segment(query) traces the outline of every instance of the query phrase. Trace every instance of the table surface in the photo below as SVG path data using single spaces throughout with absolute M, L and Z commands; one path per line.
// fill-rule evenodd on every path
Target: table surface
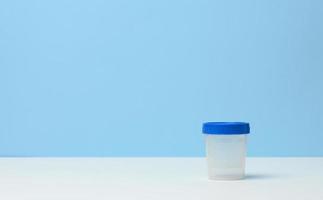
M 268 199 L 283 200 L 289 199 L 296 200 L 323 200 L 323 158 L 247 158 L 247 175 L 244 180 L 232 181 L 211 181 L 207 179 L 205 158 L 0 158 L 0 199 L 7 200 L 45 200 L 49 199 L 62 200 L 88 200 L 92 199 L 99 200 L 103 199 L 120 200 L 130 199 L 147 200 L 161 199 L 166 200 L 194 199 L 198 200 L 219 199 L 235 200 L 239 199 L 258 200 L 264 200 Z

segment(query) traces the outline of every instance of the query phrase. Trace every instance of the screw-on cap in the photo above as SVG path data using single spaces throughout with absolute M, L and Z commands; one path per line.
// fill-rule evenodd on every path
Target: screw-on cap
M 203 123 L 203 133 L 206 134 L 217 134 L 221 135 L 232 134 L 248 134 L 250 131 L 249 123 L 243 122 L 205 122 L 207 123 Z

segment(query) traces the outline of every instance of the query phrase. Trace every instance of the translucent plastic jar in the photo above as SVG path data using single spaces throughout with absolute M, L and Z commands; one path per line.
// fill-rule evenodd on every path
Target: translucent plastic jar
M 245 174 L 245 164 L 247 135 L 250 131 L 249 124 L 244 122 L 208 122 L 203 124 L 203 132 L 206 136 L 206 151 L 208 167 L 208 175 L 209 179 L 216 180 L 231 180 L 242 179 Z

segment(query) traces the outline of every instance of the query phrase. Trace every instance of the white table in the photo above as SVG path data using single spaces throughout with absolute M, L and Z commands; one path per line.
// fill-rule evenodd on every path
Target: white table
M 252 200 L 264 200 L 269 199 L 280 200 L 323 200 L 323 158 L 247 158 L 247 179 L 236 181 L 208 181 L 206 175 L 206 166 L 204 158 L 0 158 L 0 200 L 46 200 L 50 199 L 61 200 L 99 200 L 103 199 L 118 200 L 153 200 L 157 199 L 170 200 L 202 200 L 206 199 L 219 200 L 237 200 L 241 199 Z

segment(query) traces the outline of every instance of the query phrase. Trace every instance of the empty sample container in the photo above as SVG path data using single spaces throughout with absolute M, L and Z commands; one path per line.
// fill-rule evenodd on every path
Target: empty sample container
M 242 179 L 245 174 L 245 168 L 246 146 L 247 135 L 250 131 L 249 123 L 241 122 L 208 122 L 203 124 L 203 132 L 206 136 L 206 152 L 208 167 L 208 175 L 209 179 L 216 180 L 231 180 Z

